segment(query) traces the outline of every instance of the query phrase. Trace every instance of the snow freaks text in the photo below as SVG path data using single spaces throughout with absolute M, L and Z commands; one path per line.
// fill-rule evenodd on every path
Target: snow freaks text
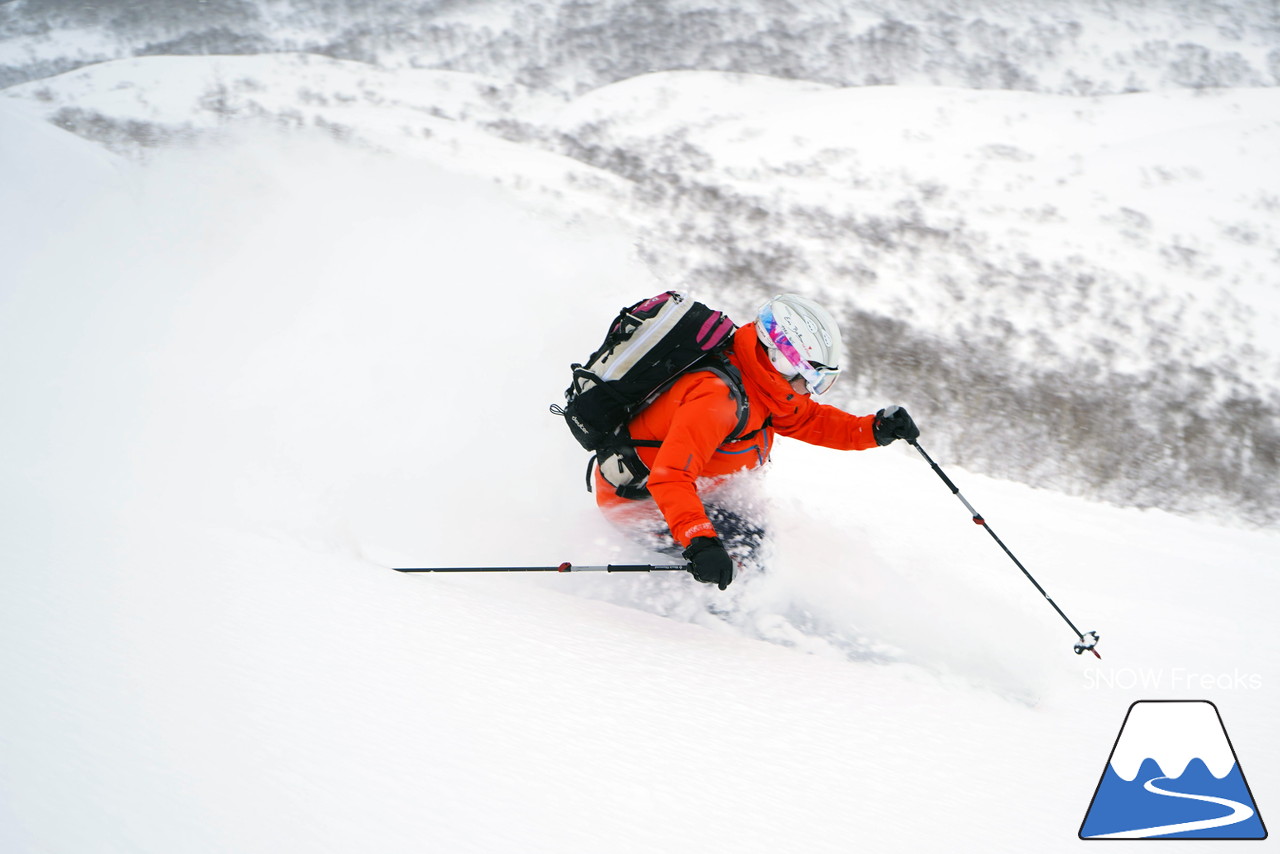
M 1098 689 L 1196 691 L 1220 690 L 1227 691 L 1256 691 L 1264 687 L 1262 674 L 1241 671 L 1203 672 L 1180 667 L 1168 668 L 1091 668 L 1083 672 L 1085 687 L 1091 690 Z

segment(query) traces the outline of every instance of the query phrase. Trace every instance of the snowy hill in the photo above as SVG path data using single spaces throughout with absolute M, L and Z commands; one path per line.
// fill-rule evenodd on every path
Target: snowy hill
M 563 371 L 564 351 L 591 345 L 594 333 L 546 306 L 581 292 L 607 310 L 651 280 L 627 258 L 625 229 L 563 226 L 507 191 L 419 162 L 269 135 L 219 151 L 173 152 L 142 166 L 115 164 L 63 131 L 15 118 L 5 106 L 3 135 L 34 192 L 59 202 L 68 255 L 39 242 L 46 219 L 6 215 L 4 254 L 22 261 L 4 289 L 3 390 L 15 413 L 5 459 L 5 565 L 0 647 L 6 679 L 0 832 L 6 851 L 601 850 L 847 850 L 849 845 L 941 851 L 966 838 L 1001 851 L 1070 846 L 1139 674 L 1144 695 L 1212 695 L 1222 706 L 1264 813 L 1280 753 L 1272 728 L 1277 641 L 1267 632 L 1276 535 L 1228 530 L 1152 512 L 1124 511 L 949 470 L 1064 606 L 1105 636 L 1103 664 L 1070 655 L 1070 634 L 907 448 L 846 455 L 784 444 L 769 478 L 777 523 L 776 570 L 730 587 L 728 622 L 705 610 L 719 595 L 683 577 L 442 578 L 391 573 L 390 564 L 589 561 L 642 558 L 607 531 L 580 487 L 580 455 L 542 408 Z M 460 319 L 480 315 L 512 350 L 475 358 Z M 1235 687 L 1197 681 L 1226 670 L 1262 679 Z M 511 435 L 525 437 L 537 454 L 503 453 Z M 992 825 L 991 813 L 1013 805 L 1017 817 Z
M 218 142 L 241 130 L 320 131 L 341 141 L 498 181 L 562 215 L 623 221 L 646 264 L 666 282 L 715 290 L 728 307 L 743 314 L 783 285 L 823 296 L 841 315 L 861 353 L 837 398 L 844 405 L 870 406 L 880 395 L 894 395 L 936 425 L 936 446 L 953 459 L 989 473 L 1107 500 L 1265 523 L 1280 520 L 1280 351 L 1271 332 L 1280 321 L 1280 298 L 1272 271 L 1280 246 L 1274 215 L 1280 182 L 1269 160 L 1280 143 L 1280 89 L 1177 91 L 1086 99 L 1021 93 L 890 87 L 847 89 L 768 78 L 700 72 L 650 74 L 567 101 L 488 78 L 443 71 L 398 71 L 305 55 L 253 57 L 152 57 L 108 63 L 4 90 L 4 96 L 37 108 L 55 124 L 134 157 L 168 146 Z
M 1270 630 L 1280 534 L 1247 521 L 1277 519 L 1276 178 L 1277 90 L 1166 91 L 1105 97 L 835 85 L 708 70 L 649 74 L 582 94 L 519 85 L 507 77 L 280 53 L 273 56 L 133 56 L 0 89 L 0 396 L 7 410 L 0 454 L 0 850 L 18 852 L 816 851 L 1067 850 L 1075 837 L 1130 703 L 1142 697 L 1215 701 L 1265 819 L 1280 793 L 1280 741 L 1275 735 L 1280 639 Z M 844 454 L 781 441 L 759 487 L 773 533 L 768 573 L 748 572 L 723 594 L 680 575 L 403 576 L 393 566 L 633 562 L 655 559 L 608 528 L 581 485 L 585 456 L 547 410 L 619 306 L 678 283 L 744 320 L 778 281 L 833 304 L 862 359 L 841 379 L 837 401 L 861 413 L 898 401 L 920 417 L 925 445 L 1073 620 L 1102 634 L 1103 661 L 1071 655 L 1072 633 L 909 447 Z M 30 37 L 20 48 L 48 62 L 97 48 Z M 491 26 L 477 5 L 448 11 Z M 285 19 L 303 3 L 259 6 Z M 63 9 L 26 0 L 0 10 Z
M 139 55 L 254 54 L 301 51 L 395 68 L 435 68 L 499 76 L 508 81 L 574 94 L 657 70 L 714 70 L 816 81 L 836 85 L 926 85 L 1090 95 L 1178 88 L 1275 86 L 1280 79 L 1280 26 L 1271 0 L 1174 0 L 1121 4 L 1103 0 L 856 0 L 746 0 L 729 5 L 698 0 L 553 0 L 534 4 L 505 0 L 472 3 L 440 0 L 204 0 L 198 4 L 113 0 L 87 4 L 65 0 L 13 0 L 0 6 L 0 87 L 48 76 L 88 64 Z

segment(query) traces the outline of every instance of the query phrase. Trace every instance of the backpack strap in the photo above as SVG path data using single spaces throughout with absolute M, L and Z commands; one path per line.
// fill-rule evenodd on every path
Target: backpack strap
M 632 500 L 650 497 L 647 482 L 649 470 L 636 451 L 637 447 L 661 447 L 662 441 L 631 438 L 624 423 L 598 450 L 587 464 L 587 490 L 592 491 L 591 469 L 594 463 L 616 465 L 631 475 L 628 483 L 614 487 L 617 495 Z M 733 429 L 721 442 L 741 441 L 755 436 L 772 422 L 768 417 L 760 428 L 742 434 L 750 419 L 749 403 L 739 370 L 728 361 L 720 352 L 688 370 L 688 373 L 706 371 L 716 375 L 729 389 L 737 408 L 738 419 Z M 651 396 L 650 402 L 669 389 L 683 374 L 667 383 Z
M 737 407 L 738 418 L 734 428 L 723 441 L 738 441 L 759 431 L 753 431 L 745 436 L 740 434 L 749 422 L 750 414 L 749 400 L 746 394 L 740 371 L 720 354 L 697 369 L 709 371 L 719 377 L 728 387 Z

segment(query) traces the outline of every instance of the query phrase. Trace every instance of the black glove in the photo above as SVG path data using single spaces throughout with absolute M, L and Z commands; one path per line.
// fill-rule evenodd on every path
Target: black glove
M 894 405 L 877 411 L 873 425 L 873 434 L 878 445 L 885 446 L 897 439 L 913 441 L 919 437 L 920 431 L 911 417 L 904 408 Z
M 683 553 L 684 558 L 689 561 L 688 570 L 696 580 L 704 583 L 717 584 L 720 590 L 724 590 L 734 579 L 734 564 L 719 539 L 714 537 L 695 537 Z

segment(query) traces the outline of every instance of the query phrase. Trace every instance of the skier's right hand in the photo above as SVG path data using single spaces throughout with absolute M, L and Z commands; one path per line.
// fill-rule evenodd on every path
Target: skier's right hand
M 718 537 L 695 537 L 682 554 L 689 563 L 687 569 L 699 582 L 717 584 L 720 590 L 724 590 L 734 579 L 734 564 Z
M 893 405 L 880 410 L 876 414 L 873 424 L 873 435 L 878 445 L 883 446 L 887 445 L 898 439 L 902 439 L 912 442 L 920 436 L 920 430 L 904 407 Z

